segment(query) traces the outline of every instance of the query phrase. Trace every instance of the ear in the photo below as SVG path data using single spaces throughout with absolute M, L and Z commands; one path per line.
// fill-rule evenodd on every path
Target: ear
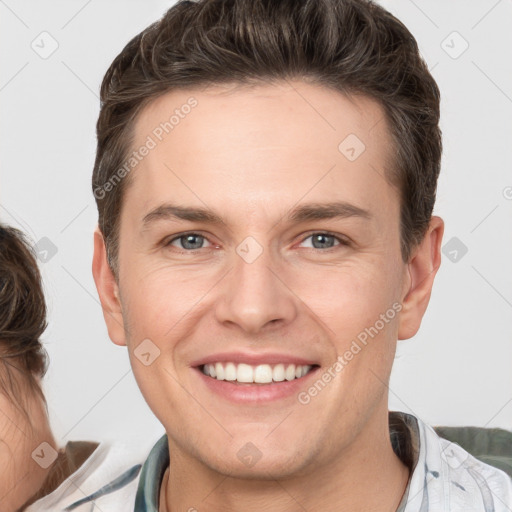
M 430 299 L 434 279 L 441 263 L 441 244 L 444 231 L 444 221 L 439 217 L 433 216 L 426 234 L 421 242 L 415 249 L 407 267 L 409 276 L 407 280 L 407 286 L 402 303 L 403 308 L 400 313 L 398 339 L 408 339 L 415 335 L 419 328 Z
M 113 343 L 119 345 L 126 345 L 126 339 L 121 304 L 119 297 L 119 288 L 107 260 L 107 254 L 103 236 L 97 225 L 94 234 L 94 250 L 92 268 L 92 272 L 100 300 L 109 336 Z

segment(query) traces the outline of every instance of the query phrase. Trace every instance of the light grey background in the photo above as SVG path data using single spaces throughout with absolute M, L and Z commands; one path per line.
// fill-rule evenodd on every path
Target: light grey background
M 95 124 L 99 109 L 98 91 L 101 80 L 110 63 L 132 36 L 160 17 L 172 3 L 161 0 L 143 1 L 28 1 L 0 0 L 1 23 L 0 84 L 1 115 L 0 219 L 27 232 L 35 243 L 46 237 L 56 246 L 56 254 L 41 264 L 49 307 L 49 327 L 43 338 L 52 361 L 44 384 L 53 427 L 60 443 L 73 439 L 109 439 L 136 432 L 151 441 L 164 431 L 143 400 L 131 373 L 126 349 L 114 346 L 108 338 L 91 272 L 93 230 L 98 217 L 90 183 L 95 150 Z M 422 327 L 416 338 L 400 342 L 390 385 L 390 407 L 413 413 L 432 424 L 494 426 L 512 429 L 512 60 L 512 1 L 431 1 L 389 0 L 381 3 L 405 23 L 415 36 L 441 90 L 444 158 L 435 213 L 446 219 L 445 243 L 456 237 L 447 247 Z M 46 55 L 56 43 L 58 47 L 51 56 Z

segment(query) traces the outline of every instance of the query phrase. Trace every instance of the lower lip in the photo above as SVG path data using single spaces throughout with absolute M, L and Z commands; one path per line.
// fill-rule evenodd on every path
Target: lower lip
M 200 368 L 194 368 L 204 383 L 210 390 L 228 400 L 239 403 L 254 403 L 269 402 L 296 396 L 307 387 L 311 376 L 316 374 L 320 367 L 314 367 L 306 376 L 290 381 L 274 382 L 266 384 L 259 384 L 239 383 L 235 381 L 218 380 L 204 374 Z

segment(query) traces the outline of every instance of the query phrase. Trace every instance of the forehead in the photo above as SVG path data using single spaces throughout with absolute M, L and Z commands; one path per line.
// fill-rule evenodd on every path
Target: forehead
M 143 209 L 156 206 L 171 196 L 187 204 L 214 203 L 225 209 L 252 211 L 294 204 L 303 197 L 311 201 L 350 199 L 368 204 L 379 203 L 384 208 L 389 200 L 396 202 L 397 193 L 384 177 L 389 166 L 392 144 L 383 108 L 375 101 L 362 95 L 348 96 L 324 87 L 299 81 L 255 86 L 226 85 L 200 89 L 177 90 L 167 93 L 150 103 L 140 114 L 135 125 L 133 152 L 145 145 L 150 148 L 133 171 L 127 194 Z

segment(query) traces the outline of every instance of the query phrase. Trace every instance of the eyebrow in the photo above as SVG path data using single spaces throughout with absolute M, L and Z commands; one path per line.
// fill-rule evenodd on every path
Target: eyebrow
M 348 203 L 337 201 L 339 202 L 321 203 L 310 203 L 301 205 L 295 208 L 284 217 L 285 222 L 292 223 L 301 223 L 313 220 L 323 220 L 339 218 L 358 217 L 365 219 L 371 219 L 372 216 L 369 211 Z M 188 207 L 181 206 L 165 203 L 155 208 L 145 215 L 142 220 L 144 230 L 156 221 L 165 220 L 182 220 L 194 222 L 200 222 L 215 225 L 225 224 L 222 218 L 212 210 L 206 208 Z

